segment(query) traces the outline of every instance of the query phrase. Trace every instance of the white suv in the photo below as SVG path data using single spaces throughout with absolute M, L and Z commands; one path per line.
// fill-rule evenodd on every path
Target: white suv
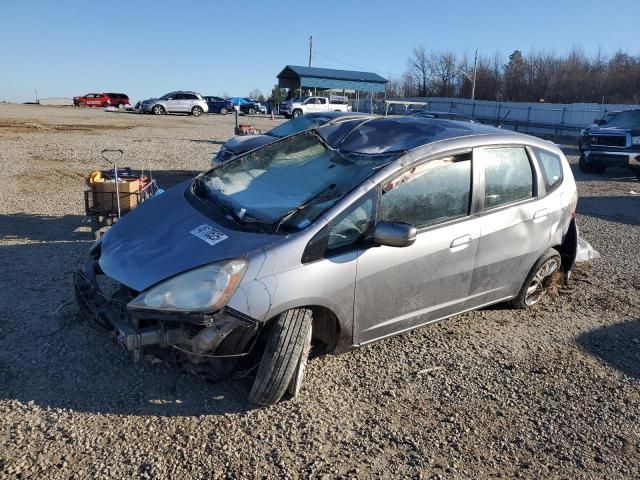
M 190 91 L 176 91 L 167 94 L 158 99 L 153 98 L 143 101 L 140 105 L 140 113 L 152 113 L 158 115 L 169 113 L 188 113 L 198 117 L 203 113 L 208 112 L 208 107 L 207 103 L 200 94 Z

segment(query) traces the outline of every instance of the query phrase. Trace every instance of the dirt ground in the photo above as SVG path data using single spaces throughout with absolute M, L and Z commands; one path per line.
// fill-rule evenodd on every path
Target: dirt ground
M 324 356 L 310 362 L 300 399 L 256 410 L 247 403 L 248 379 L 213 384 L 160 362 L 132 363 L 129 354 L 99 335 L 82 320 L 72 299 L 72 272 L 81 264 L 91 243 L 83 204 L 84 176 L 102 166 L 101 148 L 124 148 L 126 165 L 151 170 L 164 188 L 207 168 L 211 157 L 233 133 L 233 116 L 149 116 L 70 107 L 0 105 L 0 478 L 639 478 L 640 466 L 640 183 L 626 170 L 612 170 L 600 176 L 578 173 L 576 150 L 567 149 L 581 195 L 578 220 L 582 234 L 603 256 L 577 271 L 568 286 L 530 311 L 514 311 L 502 305 L 463 315 L 339 356 Z M 253 118 L 252 124 L 266 130 L 280 121 Z

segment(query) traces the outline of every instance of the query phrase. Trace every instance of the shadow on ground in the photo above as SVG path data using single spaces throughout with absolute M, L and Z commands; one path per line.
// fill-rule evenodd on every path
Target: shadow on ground
M 595 182 L 599 181 L 625 183 L 630 183 L 631 188 L 640 189 L 640 184 L 634 172 L 628 168 L 622 167 L 609 167 L 604 173 L 585 173 L 580 170 L 577 163 L 571 163 L 571 167 L 573 175 L 576 181 Z
M 589 196 L 581 196 L 578 201 L 577 213 L 623 224 L 636 226 L 640 224 L 640 195 L 630 195 L 626 196 L 606 196 L 602 197 L 598 196 L 593 197 Z M 640 194 L 640 187 L 638 190 Z
M 110 413 L 125 415 L 216 415 L 245 411 L 251 407 L 248 403 L 249 379 L 214 383 L 189 374 L 171 362 L 148 359 L 134 364 L 129 354 L 111 340 L 98 333 L 82 318 L 75 303 L 72 278 L 74 271 L 82 265 L 92 241 L 88 229 L 78 229 L 84 225 L 84 215 L 51 216 L 18 213 L 0 216 L 0 304 L 3 310 L 0 325 L 0 398 L 34 403 L 44 408 L 67 408 L 80 411 Z M 155 176 L 164 188 L 197 174 L 190 171 L 162 171 Z
M 586 351 L 625 374 L 632 377 L 640 379 L 640 319 L 635 319 L 626 322 L 603 327 L 580 335 L 577 339 L 577 343 Z

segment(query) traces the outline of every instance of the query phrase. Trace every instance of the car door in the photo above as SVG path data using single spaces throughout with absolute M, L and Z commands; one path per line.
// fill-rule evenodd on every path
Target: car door
M 517 294 L 531 268 L 549 246 L 553 206 L 547 203 L 553 199 L 539 199 L 539 171 L 524 145 L 510 146 L 491 146 L 474 149 L 474 163 L 481 178 L 479 192 L 482 223 L 475 267 L 469 293 L 477 299 L 478 305 L 490 303 L 511 298 Z
M 318 100 L 316 97 L 312 97 L 308 99 L 307 99 L 305 103 L 305 113 L 313 113 L 318 111 Z
M 480 231 L 480 219 L 472 215 L 472 155 L 468 152 L 429 160 L 407 170 L 382 184 L 377 219 L 411 224 L 418 228 L 417 238 L 412 245 L 403 248 L 382 246 L 364 249 L 358 259 L 354 311 L 354 344 L 362 344 L 412 328 L 465 310 L 470 301 L 468 297 Z
M 186 112 L 186 103 L 184 94 L 180 93 L 173 94 L 173 99 L 168 102 L 170 106 L 170 111 L 175 112 Z
M 327 98 L 322 97 L 318 97 L 318 111 L 320 111 L 325 112 L 329 110 L 329 103 Z

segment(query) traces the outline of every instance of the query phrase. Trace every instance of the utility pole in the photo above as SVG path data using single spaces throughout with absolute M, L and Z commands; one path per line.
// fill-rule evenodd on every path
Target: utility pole
M 309 59 L 308 66 L 311 67 L 312 63 L 312 58 L 313 40 L 313 36 L 310 36 L 309 39 Z
M 476 48 L 475 53 L 474 62 L 473 77 L 472 88 L 471 99 L 474 100 L 475 98 L 475 89 L 476 83 L 477 69 L 477 65 L 478 51 Z
M 476 48 L 474 60 L 473 76 L 469 75 L 468 73 L 461 69 L 458 70 L 459 74 L 460 73 L 470 81 L 472 82 L 472 86 L 471 99 L 474 100 L 475 98 L 475 91 L 477 71 L 477 50 Z

